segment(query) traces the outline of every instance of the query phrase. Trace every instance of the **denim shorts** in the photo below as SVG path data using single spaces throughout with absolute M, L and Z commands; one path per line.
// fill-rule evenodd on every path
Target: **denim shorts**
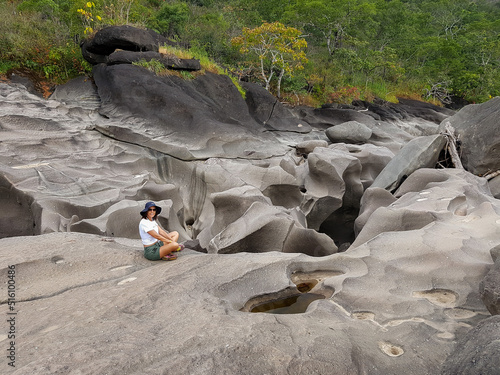
M 160 247 L 164 245 L 162 241 L 158 241 L 152 245 L 148 246 L 144 248 L 144 255 L 146 259 L 154 261 L 159 260 L 161 259 L 160 254 Z

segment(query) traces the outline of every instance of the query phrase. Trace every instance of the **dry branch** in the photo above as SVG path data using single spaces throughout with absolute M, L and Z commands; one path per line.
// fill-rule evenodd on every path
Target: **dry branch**
M 445 132 L 443 133 L 447 138 L 448 142 L 447 143 L 447 147 L 451 157 L 453 165 L 458 169 L 464 169 L 464 168 L 461 162 L 460 157 L 457 150 L 457 139 L 455 136 L 455 129 L 451 126 L 450 122 L 446 122 L 445 127 Z

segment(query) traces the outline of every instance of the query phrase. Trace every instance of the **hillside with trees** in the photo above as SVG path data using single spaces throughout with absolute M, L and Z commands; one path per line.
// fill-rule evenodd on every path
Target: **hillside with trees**
M 128 25 L 156 30 L 196 57 L 212 60 L 238 79 L 259 82 L 282 100 L 295 104 L 320 105 L 326 103 L 349 103 L 354 99 L 371 100 L 378 98 L 394 102 L 399 97 L 427 100 L 445 104 L 456 102 L 483 102 L 500 94 L 500 2 L 488 0 L 255 0 L 98 0 L 91 2 L 76 0 L 1 0 L 0 42 L 0 74 L 7 75 L 13 71 L 29 71 L 46 81 L 46 88 L 83 74 L 91 74 L 91 67 L 82 59 L 79 45 L 81 41 L 107 25 Z

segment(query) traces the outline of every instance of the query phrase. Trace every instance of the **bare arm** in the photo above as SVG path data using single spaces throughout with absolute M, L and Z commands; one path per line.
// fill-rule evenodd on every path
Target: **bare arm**
M 161 236 L 165 237 L 167 239 L 172 242 L 174 242 L 174 240 L 159 224 L 158 226 L 159 232 Z
M 146 232 L 156 239 L 166 243 L 172 242 L 171 238 L 169 237 L 167 233 L 160 228 L 159 227 L 160 234 L 157 233 L 153 230 Z M 167 236 L 163 235 L 164 234 L 167 234 L 165 235 Z M 162 231 L 163 233 L 162 235 Z

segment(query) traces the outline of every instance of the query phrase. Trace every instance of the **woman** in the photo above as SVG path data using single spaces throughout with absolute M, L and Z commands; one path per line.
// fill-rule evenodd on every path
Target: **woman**
M 143 245 L 144 245 L 144 256 L 149 260 L 176 260 L 178 256 L 172 253 L 180 251 L 185 247 L 177 243 L 180 234 L 175 231 L 168 233 L 160 227 L 156 220 L 161 211 L 161 207 L 159 207 L 153 202 L 147 202 L 144 209 L 140 212 L 142 217 L 142 218 L 139 224 L 139 230 Z

